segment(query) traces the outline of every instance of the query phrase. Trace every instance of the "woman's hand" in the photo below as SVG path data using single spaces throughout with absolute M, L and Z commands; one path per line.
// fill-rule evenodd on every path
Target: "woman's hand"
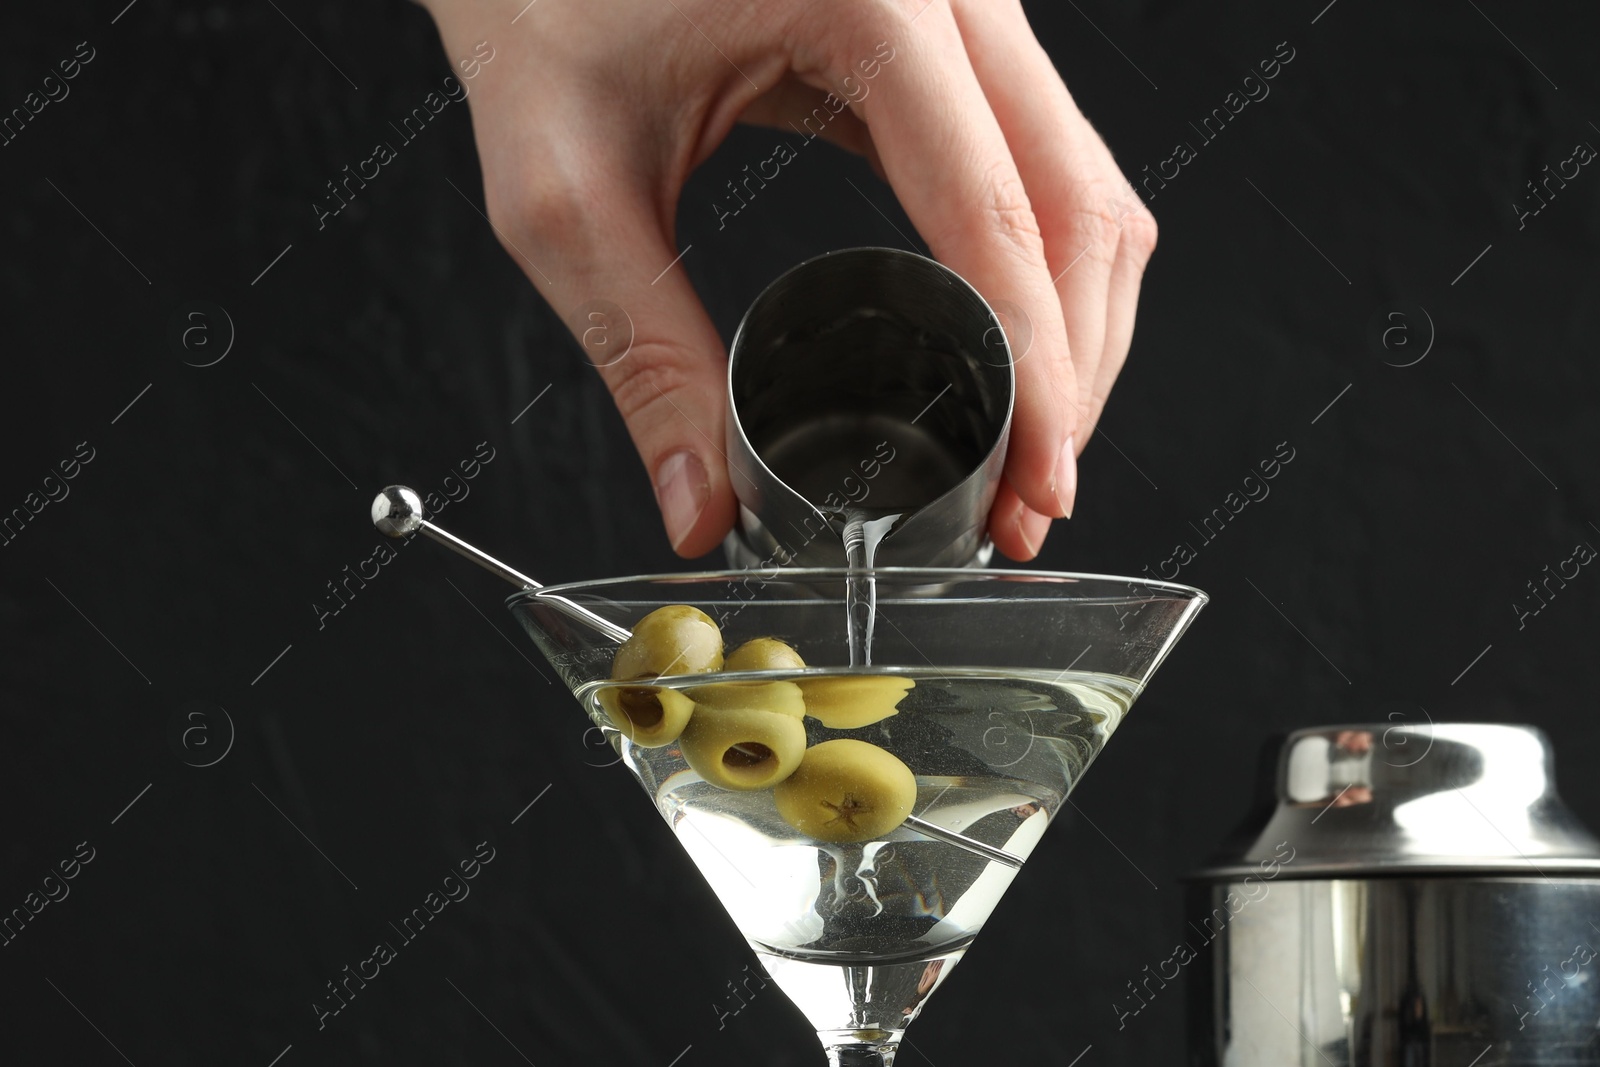
M 725 349 L 675 257 L 674 214 L 684 180 L 740 120 L 794 132 L 817 107 L 831 115 L 821 136 L 866 157 L 892 188 L 935 257 L 968 279 L 1001 313 L 1018 349 L 1016 406 L 1004 482 L 989 519 L 999 550 L 1019 561 L 1035 557 L 1053 518 L 1070 514 L 1077 488 L 1076 457 L 1090 436 L 1129 348 L 1142 272 L 1157 240 L 1155 223 L 1071 98 L 1014 0 L 460 0 L 427 0 L 450 57 L 467 57 L 485 40 L 495 55 L 472 82 L 469 100 L 485 181 L 488 213 L 504 245 L 595 358 L 649 470 L 674 550 L 690 558 L 712 550 L 733 524 L 737 506 L 722 451 L 726 429 Z M 611 357 L 593 316 L 597 300 L 625 309 L 634 334 L 626 357 Z

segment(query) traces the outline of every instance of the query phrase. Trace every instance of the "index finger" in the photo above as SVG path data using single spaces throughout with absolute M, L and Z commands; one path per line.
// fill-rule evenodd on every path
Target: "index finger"
M 829 67 L 856 76 L 857 51 L 879 56 L 881 64 L 871 88 L 853 105 L 868 125 L 891 187 L 936 258 L 964 276 L 990 303 L 1003 299 L 1020 306 L 1034 327 L 1029 361 L 1041 361 L 1026 378 L 1032 387 L 1018 389 L 1006 469 L 1007 479 L 1026 505 L 1043 514 L 1063 517 L 1070 506 L 1076 471 L 1071 439 L 1077 427 L 1076 382 L 1060 303 L 1051 280 L 1039 227 L 1007 142 L 975 74 L 949 7 L 935 0 L 916 15 L 900 12 L 892 5 L 862 5 L 832 46 Z M 880 40 L 892 48 L 885 59 Z

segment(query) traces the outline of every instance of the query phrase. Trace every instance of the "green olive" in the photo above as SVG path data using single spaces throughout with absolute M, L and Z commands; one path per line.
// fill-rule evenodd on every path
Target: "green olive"
M 776 712 L 800 718 L 805 714 L 805 703 L 799 687 L 791 682 L 726 682 L 694 687 L 689 691 L 698 705 L 725 710 L 760 710 Z M 774 638 L 755 638 L 726 655 L 723 669 L 729 671 L 800 670 L 806 665 L 792 647 Z
M 833 677 L 806 679 L 797 682 L 803 693 L 808 714 L 832 729 L 857 729 L 880 721 L 897 713 L 897 706 L 916 683 L 912 679 L 893 676 L 864 676 L 843 675 Z
M 685 605 L 669 605 L 650 612 L 634 627 L 632 635 L 618 648 L 612 663 L 612 679 L 626 680 L 715 671 L 723 666 L 723 640 L 717 624 L 700 609 Z
M 730 711 L 761 711 L 777 713 L 800 719 L 806 714 L 806 704 L 800 688 L 795 682 L 726 682 L 694 686 L 687 691 L 697 705 L 707 710 Z
M 916 778 L 904 762 L 883 748 L 853 738 L 823 742 L 806 751 L 798 769 L 773 789 L 777 811 L 790 826 L 814 840 L 835 843 L 861 842 L 880 838 L 900 826 L 911 813 L 917 794 Z
M 698 708 L 680 738 L 680 748 L 689 766 L 707 782 L 726 789 L 743 791 L 766 789 L 784 780 L 798 767 L 805 752 L 806 732 L 801 717 L 748 708 L 715 709 L 703 706 Z
M 725 671 L 797 670 L 807 666 L 797 651 L 791 646 L 777 638 L 763 637 L 749 640 L 727 655 L 724 665 Z
M 645 748 L 663 747 L 677 741 L 688 723 L 695 708 L 695 701 L 683 692 L 659 686 L 610 686 L 600 692 L 598 699 L 614 726 L 635 745 Z

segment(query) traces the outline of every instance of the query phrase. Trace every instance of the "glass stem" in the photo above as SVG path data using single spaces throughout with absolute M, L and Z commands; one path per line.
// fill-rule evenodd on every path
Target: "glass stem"
M 844 1046 L 827 1048 L 829 1067 L 892 1067 L 896 1049 L 892 1046 L 885 1048 L 869 1045 Z
M 882 1040 L 868 1041 L 859 1040 L 863 1036 L 869 1036 L 874 1032 L 850 1031 L 823 1031 L 818 1033 L 827 1055 L 829 1067 L 892 1067 L 898 1047 L 898 1034 L 885 1031 L 875 1031 L 882 1036 Z

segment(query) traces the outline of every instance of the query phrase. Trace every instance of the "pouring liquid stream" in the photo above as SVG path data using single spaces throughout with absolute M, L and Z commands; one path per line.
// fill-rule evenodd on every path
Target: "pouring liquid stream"
M 876 619 L 876 581 L 871 572 L 878 546 L 901 517 L 899 513 L 879 515 L 858 508 L 844 512 L 841 536 L 849 570 L 846 589 L 847 633 L 850 666 L 854 667 L 870 665 L 872 640 Z
M 877 514 L 861 509 L 851 509 L 843 513 L 841 534 L 848 567 L 846 583 L 847 635 L 849 646 L 849 661 L 852 668 L 871 665 L 871 649 L 876 620 L 876 580 L 872 572 L 877 549 L 901 517 L 901 513 Z M 905 822 L 928 836 L 956 846 L 991 861 L 1016 869 L 1022 866 L 1022 859 L 986 843 L 911 814 Z

